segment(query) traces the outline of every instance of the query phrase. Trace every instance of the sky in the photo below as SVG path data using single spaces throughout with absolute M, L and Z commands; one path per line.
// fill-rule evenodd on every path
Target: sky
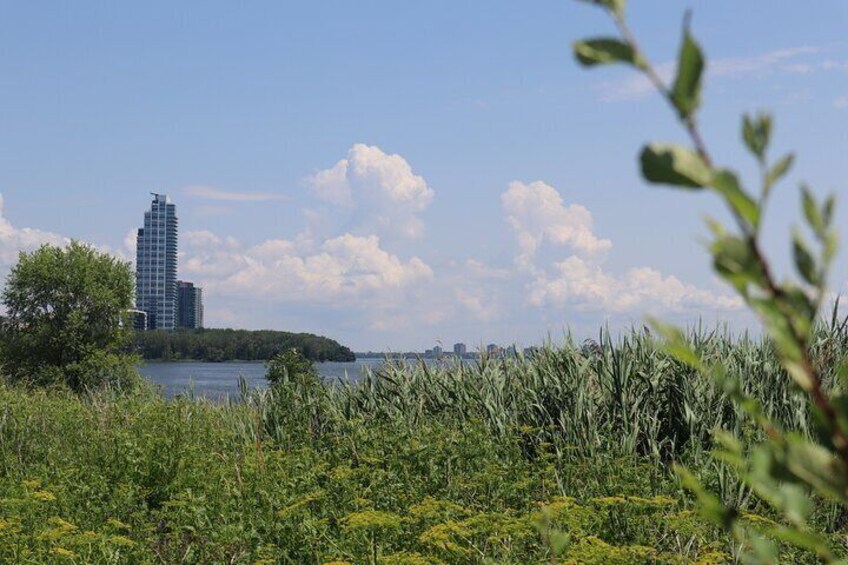
M 325 334 L 357 350 L 417 350 L 460 342 L 530 345 L 564 336 L 593 337 L 604 323 L 617 330 L 655 315 L 682 324 L 727 322 L 736 330 L 757 325 L 710 270 L 703 217 L 729 218 L 713 197 L 646 185 L 640 178 L 635 156 L 646 141 L 686 142 L 671 112 L 641 79 L 625 68 L 581 69 L 570 54 L 572 41 L 615 31 L 599 9 L 567 0 L 390 2 L 335 0 L 316 2 L 0 2 L 0 273 L 8 273 L 19 251 L 76 238 L 132 261 L 135 235 L 154 191 L 168 194 L 177 207 L 180 226 L 180 277 L 203 286 L 207 327 L 271 328 Z M 772 157 L 794 150 L 797 162 L 768 209 L 763 241 L 778 273 L 791 277 L 787 228 L 798 223 L 799 185 L 804 180 L 817 194 L 838 193 L 837 226 L 848 221 L 848 2 L 631 0 L 628 19 L 648 54 L 666 78 L 672 75 L 683 13 L 692 8 L 692 27 L 709 59 L 701 120 L 705 138 L 717 161 L 755 183 L 756 169 L 739 142 L 740 115 L 765 110 L 776 116 Z M 848 265 L 842 252 L 831 282 L 834 293 L 844 292 Z

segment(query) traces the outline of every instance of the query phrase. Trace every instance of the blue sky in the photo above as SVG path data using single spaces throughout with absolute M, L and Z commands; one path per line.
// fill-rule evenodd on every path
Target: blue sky
M 726 217 L 711 198 L 648 187 L 639 179 L 634 157 L 644 141 L 684 141 L 668 109 L 624 68 L 586 72 L 573 62 L 569 45 L 576 39 L 613 31 L 600 12 L 584 4 L 559 0 L 532 2 L 232 2 L 60 3 L 3 3 L 0 8 L 0 188 L 3 197 L 0 266 L 8 270 L 18 250 L 66 238 L 79 238 L 131 259 L 135 251 L 127 236 L 138 226 L 152 190 L 168 193 L 177 204 L 182 231 L 180 276 L 205 286 L 208 325 L 300 330 L 328 334 L 357 349 L 422 349 L 440 341 L 535 343 L 568 327 L 580 335 L 592 335 L 599 324 L 625 325 L 652 312 L 678 321 L 727 319 L 739 327 L 750 322 L 711 273 L 703 246 L 703 214 Z M 839 0 L 810 2 L 631 1 L 629 19 L 653 61 L 667 69 L 676 52 L 683 11 L 693 8 L 693 28 L 710 59 L 703 116 L 704 133 L 717 158 L 752 178 L 753 170 L 739 145 L 739 114 L 765 108 L 777 116 L 773 155 L 792 149 L 798 153 L 796 168 L 776 195 L 765 236 L 780 271 L 788 273 L 785 227 L 797 220 L 798 182 L 805 179 L 819 192 L 848 193 L 848 4 Z M 841 260 L 833 281 L 834 291 L 843 291 L 847 263 Z M 848 219 L 843 202 L 838 221 Z

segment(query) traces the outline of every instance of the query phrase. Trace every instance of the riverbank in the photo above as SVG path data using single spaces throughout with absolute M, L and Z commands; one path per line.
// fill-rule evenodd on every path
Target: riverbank
M 671 359 L 649 335 L 635 332 L 615 343 L 606 338 L 592 347 L 543 348 L 531 360 L 519 356 L 466 364 L 391 364 L 340 387 L 319 379 L 294 378 L 271 390 L 253 390 L 239 403 L 216 403 L 184 396 L 170 400 L 146 390 L 120 395 L 103 392 L 82 397 L 66 392 L 0 387 L 0 562 L 150 563 L 459 563 L 722 563 L 736 560 L 738 547 L 728 536 L 699 519 L 692 499 L 672 472 L 672 463 L 685 465 L 755 528 L 778 518 L 711 455 L 715 427 L 756 439 L 757 434 L 714 381 Z M 744 376 L 746 393 L 761 400 L 782 428 L 802 431 L 810 416 L 767 343 L 712 333 L 694 337 L 704 358 L 719 360 L 728 376 Z M 807 520 L 841 552 L 845 511 L 818 499 Z M 808 562 L 807 556 L 782 546 L 779 562 Z M 832 338 L 832 348 L 843 348 L 848 340 Z M 845 351 L 828 350 L 829 359 L 843 358 Z

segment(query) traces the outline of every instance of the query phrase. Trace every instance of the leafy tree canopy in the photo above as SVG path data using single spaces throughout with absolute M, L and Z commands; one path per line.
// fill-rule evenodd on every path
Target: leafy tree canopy
M 188 329 L 170 332 L 162 331 L 138 331 L 134 341 L 138 351 L 145 360 L 198 360 L 215 362 L 235 360 L 246 361 L 255 360 L 268 361 L 278 354 L 294 348 L 310 361 L 353 361 L 356 357 L 350 349 L 331 339 L 313 334 L 266 330 L 203 329 L 192 330 Z
M 83 243 L 74 241 L 65 247 L 46 245 L 31 253 L 22 252 L 16 265 L 8 276 L 2 299 L 7 314 L 2 326 L 2 358 L 4 369 L 10 379 L 38 385 L 65 384 L 76 391 L 105 384 L 126 384 L 135 374 L 135 357 L 125 353 L 132 332 L 123 321 L 127 310 L 132 307 L 133 277 L 130 265 Z

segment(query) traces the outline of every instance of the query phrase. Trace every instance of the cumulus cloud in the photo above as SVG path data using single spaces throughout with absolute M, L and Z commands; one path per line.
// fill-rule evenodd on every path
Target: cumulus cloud
M 518 181 L 510 183 L 508 190 L 502 194 L 501 201 L 507 221 L 515 233 L 520 250 L 517 260 L 520 267 L 529 267 L 540 245 L 546 241 L 555 245 L 563 245 L 585 256 L 595 256 L 608 250 L 612 245 L 609 240 L 596 237 L 593 232 L 593 219 L 588 209 L 578 204 L 564 205 L 562 197 L 556 189 L 546 183 L 539 181 L 527 184 Z
M 211 186 L 201 185 L 194 185 L 183 188 L 182 191 L 186 196 L 216 201 L 237 202 L 262 202 L 280 200 L 286 200 L 287 196 L 275 193 L 259 192 L 241 192 L 225 191 Z
M 68 243 L 68 239 L 54 233 L 31 228 L 18 228 L 12 225 L 4 215 L 4 202 L 2 194 L 0 194 L 0 266 L 9 267 L 15 264 L 21 251 L 32 251 L 45 244 L 64 245 Z
M 605 252 L 611 248 L 611 242 L 594 234 L 591 213 L 585 207 L 574 204 L 566 205 L 558 191 L 550 185 L 538 181 L 528 184 L 514 181 L 503 194 L 501 200 L 507 221 L 513 228 L 519 247 L 516 263 L 522 271 L 529 274 L 527 304 L 538 308 L 552 307 L 594 312 L 639 314 L 651 310 L 674 311 L 708 309 L 734 309 L 742 305 L 738 300 L 687 284 L 672 276 L 666 276 L 651 267 L 633 267 L 622 276 L 612 275 L 604 270 Z M 563 260 L 547 265 L 541 264 L 535 253 L 544 240 L 564 247 L 572 253 Z M 474 301 L 466 300 L 473 308 Z
M 408 162 L 401 155 L 384 153 L 379 147 L 357 144 L 350 149 L 346 158 L 340 160 L 331 168 L 319 171 L 307 179 L 315 195 L 327 203 L 349 210 L 352 217 L 352 224 L 357 234 L 369 233 L 410 238 L 423 236 L 424 225 L 418 214 L 427 208 L 432 200 L 434 192 L 421 176 L 414 174 Z
M 429 266 L 417 257 L 404 260 L 382 248 L 378 237 L 344 234 L 324 242 L 316 249 L 309 249 L 309 245 L 285 240 L 270 240 L 248 249 L 223 249 L 219 247 L 195 247 L 189 252 L 183 267 L 184 271 L 201 280 L 215 292 L 258 298 L 279 303 L 302 302 L 356 306 L 345 301 L 352 299 L 380 302 L 384 299 L 391 300 L 395 297 L 393 293 L 432 279 L 433 273 Z
M 232 249 L 239 247 L 239 243 L 237 239 L 233 237 L 227 237 L 223 238 L 218 236 L 209 230 L 193 230 L 184 232 L 180 236 L 180 240 L 190 248 L 219 248 L 224 247 Z
M 576 256 L 572 256 L 555 264 L 552 275 L 543 275 L 532 282 L 528 301 L 535 306 L 569 307 L 582 311 L 593 311 L 615 314 L 653 311 L 674 312 L 709 310 L 735 310 L 742 306 L 741 300 L 735 297 L 719 294 L 684 283 L 674 276 L 665 276 L 655 269 L 648 267 L 631 268 L 621 278 L 608 274 L 598 265 L 594 265 Z

